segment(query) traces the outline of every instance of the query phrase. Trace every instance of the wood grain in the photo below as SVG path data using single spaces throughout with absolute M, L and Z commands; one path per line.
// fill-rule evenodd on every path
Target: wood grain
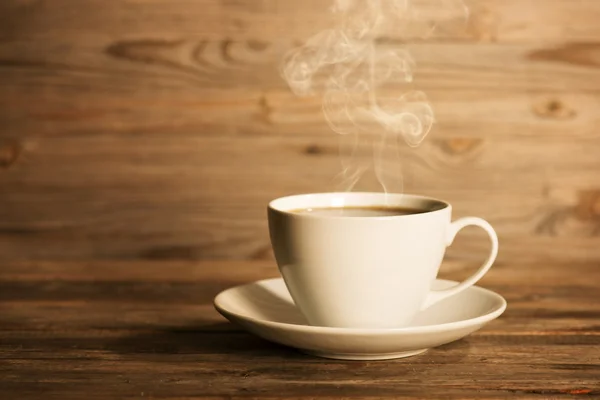
M 153 0 L 105 2 L 93 0 L 9 1 L 0 6 L 0 259 L 264 259 L 270 256 L 264 209 L 268 200 L 285 194 L 335 190 L 334 178 L 339 171 L 338 138 L 323 121 L 320 97 L 299 99 L 291 95 L 276 70 L 284 52 L 327 22 L 322 17 L 323 2 L 177 0 L 166 3 Z M 449 31 L 428 41 L 410 40 L 408 45 L 418 64 L 415 87 L 425 91 L 433 104 L 438 122 L 422 149 L 403 151 L 405 190 L 445 198 L 453 203 L 456 216 L 479 215 L 491 221 L 501 236 L 501 262 L 516 259 L 600 260 L 600 138 L 598 110 L 600 35 L 597 23 L 600 7 L 596 1 L 541 0 L 471 1 L 472 19 L 466 32 Z M 480 257 L 486 242 L 467 231 L 448 257 L 474 259 Z M 405 45 L 400 37 L 389 35 L 378 39 L 381 47 L 394 48 Z M 381 190 L 371 175 L 361 183 L 364 190 Z M 386 87 L 383 94 L 397 94 L 398 88 Z
M 77 35 L 87 38 L 105 36 L 153 37 L 158 33 L 167 38 L 240 38 L 271 39 L 275 37 L 290 39 L 303 39 L 328 26 L 330 19 L 327 15 L 329 3 L 318 0 L 307 0 L 300 2 L 291 2 L 284 0 L 270 0 L 223 2 L 216 0 L 172 0 L 167 3 L 157 0 L 132 1 L 124 0 L 114 1 L 109 8 L 102 0 L 89 0 L 84 3 L 76 0 L 59 0 L 27 1 L 12 0 L 1 2 L 0 15 L 8 15 L 0 33 L 7 37 L 41 37 Z M 465 0 L 471 11 L 469 23 L 466 30 L 456 28 L 442 30 L 442 39 L 502 42 L 535 41 L 594 41 L 600 34 L 600 29 L 596 23 L 600 14 L 600 7 L 595 0 L 578 0 L 575 6 L 572 0 Z M 432 6 L 433 0 L 413 0 L 416 6 Z
M 431 350 L 422 356 L 386 362 L 348 362 L 319 359 L 256 338 L 227 323 L 212 307 L 212 297 L 226 287 L 277 275 L 275 264 L 262 262 L 39 262 L 4 262 L 0 274 L 0 394 L 4 398 L 89 398 L 142 397 L 178 399 L 205 398 L 400 398 L 558 398 L 594 398 L 600 395 L 600 352 L 599 299 L 596 283 L 600 278 L 598 264 L 588 263 L 570 264 L 509 264 L 493 268 L 480 284 L 500 293 L 507 299 L 509 307 L 503 316 L 463 340 Z M 465 264 L 451 261 L 443 274 L 446 278 L 461 279 Z
M 160 98 L 174 91 L 186 93 L 197 102 L 201 102 L 203 90 L 244 89 L 265 92 L 288 89 L 277 69 L 284 53 L 296 44 L 279 39 L 257 44 L 251 40 L 196 40 L 136 39 L 116 41 L 108 38 L 93 38 L 83 41 L 79 38 L 68 36 L 46 41 L 36 38 L 3 41 L 0 50 L 0 65 L 5 70 L 4 77 L 11 91 L 24 87 L 34 91 L 38 85 L 54 87 L 81 95 L 93 93 L 101 98 L 109 94 L 142 97 L 152 93 Z M 599 63 L 600 43 L 547 43 L 541 42 L 508 44 L 484 43 L 479 44 L 458 42 L 437 43 L 433 42 L 411 43 L 388 39 L 378 45 L 383 50 L 402 47 L 408 49 L 417 63 L 414 87 L 427 91 L 460 90 L 478 90 L 535 94 L 541 92 L 595 92 L 600 87 L 597 80 Z
M 331 135 L 320 139 L 272 138 L 199 138 L 183 135 L 146 135 L 142 140 L 136 135 L 119 138 L 120 147 L 115 147 L 114 137 L 100 136 L 39 138 L 24 146 L 32 148 L 29 160 L 12 167 L 6 176 L 5 184 L 20 189 L 3 195 L 4 206 L 0 211 L 0 236 L 9 243 L 3 256 L 20 258 L 22 254 L 42 258 L 60 253 L 60 258 L 95 257 L 116 257 L 251 258 L 269 255 L 269 246 L 264 209 L 270 199 L 286 194 L 329 190 L 339 169 L 337 138 Z M 550 138 L 539 144 L 533 138 L 515 145 L 511 140 L 499 139 L 478 142 L 472 149 L 462 150 L 456 139 L 432 140 L 417 152 L 406 153 L 405 174 L 407 191 L 445 198 L 455 203 L 455 216 L 480 215 L 495 225 L 503 238 L 555 238 L 565 241 L 565 247 L 580 246 L 580 240 L 597 241 L 599 224 L 597 176 L 599 141 L 564 142 L 559 138 Z M 547 154 L 558 154 L 566 150 L 577 158 L 558 157 L 551 165 L 545 158 Z M 367 176 L 364 189 L 381 190 L 373 179 Z M 598 247 L 593 247 L 576 257 L 599 256 Z M 73 151 L 69 144 L 76 140 L 79 151 Z M 474 248 L 486 246 L 487 241 L 479 240 Z M 503 206 L 490 208 L 489 199 Z M 136 148 L 136 157 L 132 158 L 131 148 Z M 306 165 L 313 167 L 299 175 Z M 563 254 L 571 259 L 573 251 Z M 505 241 L 503 248 L 509 247 L 511 242 Z M 472 252 L 473 243 L 464 252 Z M 504 154 L 511 154 L 510 162 Z

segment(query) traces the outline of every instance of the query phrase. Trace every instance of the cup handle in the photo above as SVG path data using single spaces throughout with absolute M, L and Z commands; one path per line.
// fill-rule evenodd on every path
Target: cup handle
M 498 240 L 496 232 L 488 222 L 480 218 L 474 217 L 465 217 L 457 220 L 451 223 L 449 229 L 447 236 L 447 246 L 450 246 L 459 231 L 464 228 L 472 225 L 477 226 L 485 230 L 489 237 L 492 245 L 490 253 L 487 259 L 477 271 L 463 282 L 445 290 L 435 290 L 430 292 L 424 304 L 421 309 L 425 309 L 443 299 L 458 293 L 473 285 L 485 275 L 496 259 L 498 251 Z

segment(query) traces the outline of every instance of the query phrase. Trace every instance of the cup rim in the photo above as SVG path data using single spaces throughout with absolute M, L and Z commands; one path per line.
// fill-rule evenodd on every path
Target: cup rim
M 296 200 L 306 199 L 333 198 L 337 196 L 341 198 L 361 198 L 368 197 L 374 199 L 381 199 L 374 202 L 368 205 L 375 206 L 389 206 L 380 200 L 385 199 L 391 196 L 397 200 L 401 199 L 405 201 L 424 202 L 435 204 L 431 210 L 426 210 L 420 213 L 399 215 L 375 216 L 364 217 L 360 220 L 382 220 L 404 218 L 416 218 L 420 216 L 430 215 L 442 212 L 451 208 L 451 204 L 443 200 L 428 196 L 403 193 L 363 192 L 316 192 L 314 193 L 295 194 L 277 198 L 270 201 L 268 205 L 268 209 L 288 216 L 292 216 L 300 218 L 327 219 L 356 219 L 356 217 L 340 215 L 316 215 L 309 213 L 300 214 L 293 211 L 304 207 L 285 207 L 281 205 Z M 343 207 L 343 203 L 339 206 Z

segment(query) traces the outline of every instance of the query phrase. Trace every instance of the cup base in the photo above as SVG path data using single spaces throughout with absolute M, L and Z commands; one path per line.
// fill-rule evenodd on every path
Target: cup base
M 346 360 L 361 361 L 366 361 L 387 360 L 410 357 L 426 352 L 429 349 L 421 349 L 418 350 L 394 353 L 388 353 L 382 354 L 378 353 L 372 354 L 352 354 L 334 353 L 320 352 L 305 350 L 300 350 L 303 352 L 310 355 L 330 359 Z

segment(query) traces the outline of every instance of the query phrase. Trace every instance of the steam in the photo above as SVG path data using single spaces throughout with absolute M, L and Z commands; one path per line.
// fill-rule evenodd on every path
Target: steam
M 334 17 L 334 27 L 316 34 L 299 47 L 285 54 L 280 73 L 297 96 L 314 96 L 322 93 L 324 116 L 331 129 L 340 135 L 340 151 L 342 171 L 339 176 L 341 189 L 350 191 L 370 167 L 369 162 L 359 155 L 360 149 L 369 144 L 373 147 L 373 170 L 384 192 L 403 192 L 400 149 L 402 142 L 411 147 L 417 147 L 429 133 L 434 123 L 434 113 L 424 93 L 409 89 L 415 68 L 415 62 L 406 47 L 383 48 L 377 45 L 377 38 L 392 32 L 425 38 L 434 34 L 441 21 L 467 17 L 468 11 L 462 0 L 335 0 L 331 10 Z M 398 88 L 391 94 L 389 88 Z

